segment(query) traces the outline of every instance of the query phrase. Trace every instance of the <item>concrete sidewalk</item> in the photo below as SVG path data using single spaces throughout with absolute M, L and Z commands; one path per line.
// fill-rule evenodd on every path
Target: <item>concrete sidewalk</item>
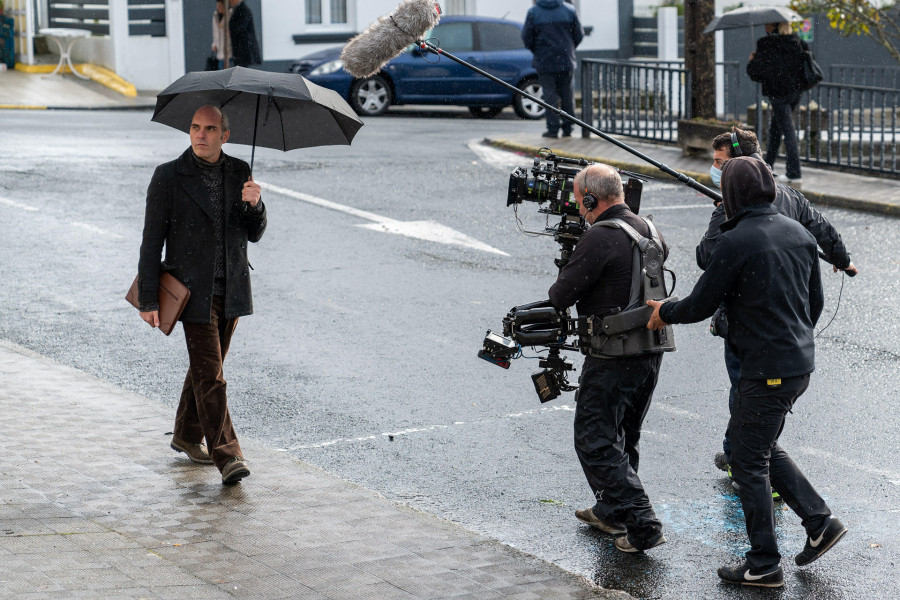
M 252 470 L 251 477 L 234 486 L 224 486 L 215 467 L 196 465 L 169 448 L 172 410 L 0 339 L 0 598 L 33 599 L 106 598 L 234 598 L 311 600 L 360 599 L 629 599 L 626 593 L 601 589 L 551 564 L 437 518 L 388 501 L 368 491 L 245 438 L 241 441 Z
M 900 217 L 900 180 L 858 175 L 802 165 L 802 192 L 810 201 L 816 204 L 840 207 Z M 676 180 L 633 154 L 611 143 L 593 135 L 589 138 L 580 138 L 580 129 L 576 127 L 574 134 L 571 138 L 546 139 L 537 134 L 521 134 L 504 138 L 486 139 L 487 144 L 533 156 L 545 146 L 562 155 L 585 158 L 592 161 L 606 163 L 619 168 L 646 174 L 672 183 Z M 682 172 L 707 186 L 712 187 L 709 170 L 713 160 L 683 156 L 680 148 L 676 146 L 650 143 L 624 138 L 615 137 L 629 146 L 678 172 Z M 784 164 L 782 159 L 775 164 L 775 171 L 783 173 Z M 523 166 L 530 167 L 530 163 L 523 160 Z
M 90 80 L 83 80 L 70 73 L 53 75 L 40 71 L 28 72 L 18 69 L 0 71 L 0 109 L 101 109 L 105 110 L 120 109 L 153 109 L 156 99 L 155 94 L 140 93 L 135 97 L 128 97 L 108 87 L 109 80 L 104 78 L 99 80 L 107 83 Z

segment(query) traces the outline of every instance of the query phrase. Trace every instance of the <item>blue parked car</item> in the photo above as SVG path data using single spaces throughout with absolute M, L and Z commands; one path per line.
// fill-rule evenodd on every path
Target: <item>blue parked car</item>
M 438 104 L 467 106 L 473 115 L 486 118 L 494 117 L 511 104 L 522 119 L 543 119 L 545 109 L 464 66 L 411 45 L 399 56 L 393 59 L 377 74 L 365 79 L 357 79 L 342 69 L 339 46 L 312 54 L 293 62 L 290 71 L 302 75 L 311 81 L 340 93 L 361 116 L 382 115 L 391 105 L 414 104 Z M 521 23 L 485 17 L 445 17 L 426 37 L 443 49 L 540 99 L 542 96 L 536 72 L 532 66 L 532 53 L 524 47 L 521 38 Z

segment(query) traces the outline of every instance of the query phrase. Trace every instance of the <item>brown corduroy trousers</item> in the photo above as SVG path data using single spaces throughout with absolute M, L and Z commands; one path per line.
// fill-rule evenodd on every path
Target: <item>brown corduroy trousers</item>
M 231 419 L 227 404 L 226 385 L 223 372 L 223 363 L 238 319 L 224 319 L 223 297 L 215 296 L 212 303 L 211 323 L 183 323 L 190 364 L 185 380 L 175 420 L 174 435 L 187 443 L 199 443 L 205 438 L 210 457 L 220 471 L 231 458 L 243 455 Z

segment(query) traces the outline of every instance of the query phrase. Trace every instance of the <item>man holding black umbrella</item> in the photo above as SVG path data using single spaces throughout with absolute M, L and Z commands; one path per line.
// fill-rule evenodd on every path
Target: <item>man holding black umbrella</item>
M 218 107 L 207 105 L 195 110 L 190 127 L 191 146 L 177 159 L 157 167 L 148 189 L 143 237 L 140 253 L 138 284 L 141 318 L 153 327 L 159 327 L 158 283 L 161 270 L 168 272 L 190 289 L 191 295 L 180 319 L 183 323 L 190 363 L 177 411 L 171 448 L 186 453 L 194 463 L 217 465 L 225 485 L 235 483 L 250 475 L 228 411 L 223 365 L 238 318 L 253 313 L 246 242 L 257 242 L 265 231 L 267 220 L 259 186 L 251 180 L 249 164 L 222 153 L 222 146 L 230 137 L 228 118 Z M 161 265 L 159 260 L 165 244 L 165 259 Z

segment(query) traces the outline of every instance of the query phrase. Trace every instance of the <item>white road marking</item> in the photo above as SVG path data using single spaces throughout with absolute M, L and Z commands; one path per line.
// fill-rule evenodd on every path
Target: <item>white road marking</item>
M 480 140 L 472 140 L 466 145 L 481 161 L 490 166 L 504 170 L 511 170 L 520 166 L 530 166 L 531 160 L 527 157 L 511 152 L 483 144 Z
M 35 212 L 39 210 L 38 208 L 18 202 L 2 197 L 0 197 L 0 204 L 4 204 L 11 207 L 31 212 Z
M 791 447 L 789 451 L 797 452 L 828 461 L 828 462 L 841 464 L 855 471 L 862 471 L 876 476 L 885 478 L 891 483 L 895 485 L 900 485 L 900 472 L 881 469 L 858 463 L 821 449 L 804 447 Z
M 519 418 L 544 412 L 567 411 L 575 411 L 575 406 L 566 404 L 553 405 L 525 411 L 476 420 L 471 422 L 457 421 L 450 425 L 434 425 L 426 427 L 408 429 L 395 432 L 384 432 L 378 435 L 372 435 L 353 438 L 342 438 L 318 443 L 297 445 L 287 448 L 276 449 L 280 452 L 289 452 L 302 449 L 313 449 L 326 447 L 340 443 L 374 440 L 383 437 L 393 438 L 403 435 L 440 430 L 477 423 L 510 418 Z
M 92 233 L 116 239 L 125 239 L 125 236 L 102 229 L 93 225 L 81 222 L 73 221 L 68 224 L 86 230 Z M 0 203 L 17 209 L 29 212 L 37 212 L 41 209 L 29 205 L 6 198 L 0 196 Z
M 278 186 L 257 181 L 262 189 L 283 195 L 332 210 L 337 211 L 373 222 L 372 224 L 364 224 L 359 226 L 369 229 L 450 245 L 460 246 L 503 256 L 510 256 L 504 252 L 441 224 L 430 221 L 403 222 L 369 212 L 343 205 L 324 199 Z
M 90 224 L 79 222 L 71 222 L 70 224 L 74 226 L 88 231 L 96 234 L 117 239 L 125 239 L 125 237 L 119 234 L 113 233 L 103 229 Z

